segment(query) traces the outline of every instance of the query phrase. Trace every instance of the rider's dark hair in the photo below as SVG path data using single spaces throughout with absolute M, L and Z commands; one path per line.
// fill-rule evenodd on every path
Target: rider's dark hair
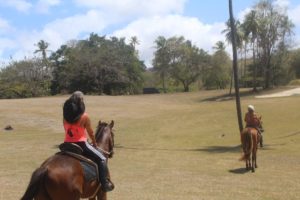
M 66 100 L 63 106 L 63 116 L 65 120 L 69 123 L 73 123 L 77 122 L 85 111 L 85 105 L 83 101 L 83 96 L 82 92 L 77 92 L 74 92 L 70 98 Z

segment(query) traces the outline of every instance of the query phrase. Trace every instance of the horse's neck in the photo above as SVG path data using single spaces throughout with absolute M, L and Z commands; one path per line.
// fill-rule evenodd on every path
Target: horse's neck
M 97 143 L 99 147 L 106 151 L 110 150 L 109 149 L 108 142 L 109 141 L 108 134 L 106 131 L 107 131 L 105 127 L 104 127 L 101 133 L 98 134 L 100 134 Z

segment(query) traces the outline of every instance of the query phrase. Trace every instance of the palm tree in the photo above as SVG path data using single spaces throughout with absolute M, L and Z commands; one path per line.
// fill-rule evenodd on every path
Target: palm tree
M 238 50 L 239 48 L 241 53 L 242 53 L 243 46 L 244 34 L 242 30 L 241 25 L 238 19 L 237 22 L 233 17 L 234 25 L 235 23 L 236 32 L 235 36 L 236 40 L 236 44 Z M 232 37 L 233 33 L 232 32 L 230 18 L 226 23 L 226 29 L 223 30 L 222 33 L 225 34 L 226 41 L 230 44 L 232 44 Z M 231 73 L 230 89 L 229 94 L 231 94 L 233 78 L 233 73 Z
M 137 36 L 132 36 L 130 39 L 130 44 L 133 48 L 135 56 L 138 57 L 138 50 L 136 50 L 136 45 L 139 45 L 140 44 L 138 39 Z
M 232 0 L 229 0 L 229 10 L 230 18 L 231 36 L 232 45 L 233 55 L 233 67 L 235 88 L 236 102 L 237 115 L 238 117 L 239 131 L 241 132 L 243 128 L 243 124 L 241 111 L 240 98 L 239 90 L 238 77 L 237 58 L 237 46 L 236 29 L 235 25 L 236 25 L 234 20 L 232 8 Z
M 130 38 L 130 42 L 131 46 L 133 46 L 134 50 L 136 46 L 137 45 L 141 44 L 138 42 L 140 42 L 137 37 L 138 36 L 133 36 Z
M 163 90 L 165 94 L 166 92 L 166 79 L 169 73 L 169 59 L 168 52 L 167 41 L 165 37 L 161 36 L 159 36 L 155 41 L 156 45 L 155 49 L 156 47 L 155 57 L 153 61 L 154 70 L 157 72 L 162 80 Z
M 225 48 L 225 43 L 222 41 L 218 41 L 213 48 L 214 49 L 217 51 L 224 51 L 226 47 Z
M 257 20 L 256 11 L 253 10 L 245 16 L 245 19 L 243 24 L 242 25 L 245 35 L 250 40 L 252 48 L 253 58 L 253 68 L 254 66 L 253 73 L 253 90 L 256 91 L 257 91 L 257 85 L 256 81 L 257 75 L 256 53 L 257 50 L 256 49 L 257 44 L 256 43 L 258 35 L 259 27 L 258 21 Z
M 43 60 L 46 60 L 47 58 L 46 52 L 48 51 L 47 49 L 49 45 L 50 44 L 44 41 L 45 40 L 41 40 L 36 44 L 34 45 L 38 47 L 38 49 L 33 52 L 36 53 L 41 52 L 42 54 Z

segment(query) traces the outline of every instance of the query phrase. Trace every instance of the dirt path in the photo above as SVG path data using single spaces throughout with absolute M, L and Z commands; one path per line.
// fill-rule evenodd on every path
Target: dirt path
M 295 95 L 300 95 L 300 87 L 298 88 L 292 89 L 280 92 L 275 93 L 268 95 L 264 95 L 256 96 L 256 98 L 268 98 L 279 97 L 283 97 Z

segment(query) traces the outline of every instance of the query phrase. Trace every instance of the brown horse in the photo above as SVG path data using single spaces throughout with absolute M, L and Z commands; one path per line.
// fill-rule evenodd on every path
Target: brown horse
M 249 170 L 251 169 L 253 173 L 254 171 L 255 173 L 255 168 L 257 168 L 257 160 L 256 162 L 257 156 L 257 149 L 259 138 L 258 131 L 254 128 L 245 128 L 241 133 L 241 140 L 242 144 L 243 154 L 242 158 L 239 160 L 245 160 L 246 164 L 246 169 Z
M 81 198 L 86 198 L 102 200 L 106 200 L 106 193 L 101 189 L 99 189 L 99 184 L 97 180 L 86 182 L 84 180 L 84 172 L 79 160 L 70 156 L 62 154 L 55 154 L 49 158 L 37 169 L 33 173 L 27 189 L 21 200 L 33 200 L 31 199 L 40 200 L 78 200 Z M 109 124 L 99 121 L 95 137 L 100 151 L 102 151 L 106 158 L 110 157 L 111 158 L 113 154 L 114 142 L 114 135 L 112 129 L 114 125 L 114 120 Z

